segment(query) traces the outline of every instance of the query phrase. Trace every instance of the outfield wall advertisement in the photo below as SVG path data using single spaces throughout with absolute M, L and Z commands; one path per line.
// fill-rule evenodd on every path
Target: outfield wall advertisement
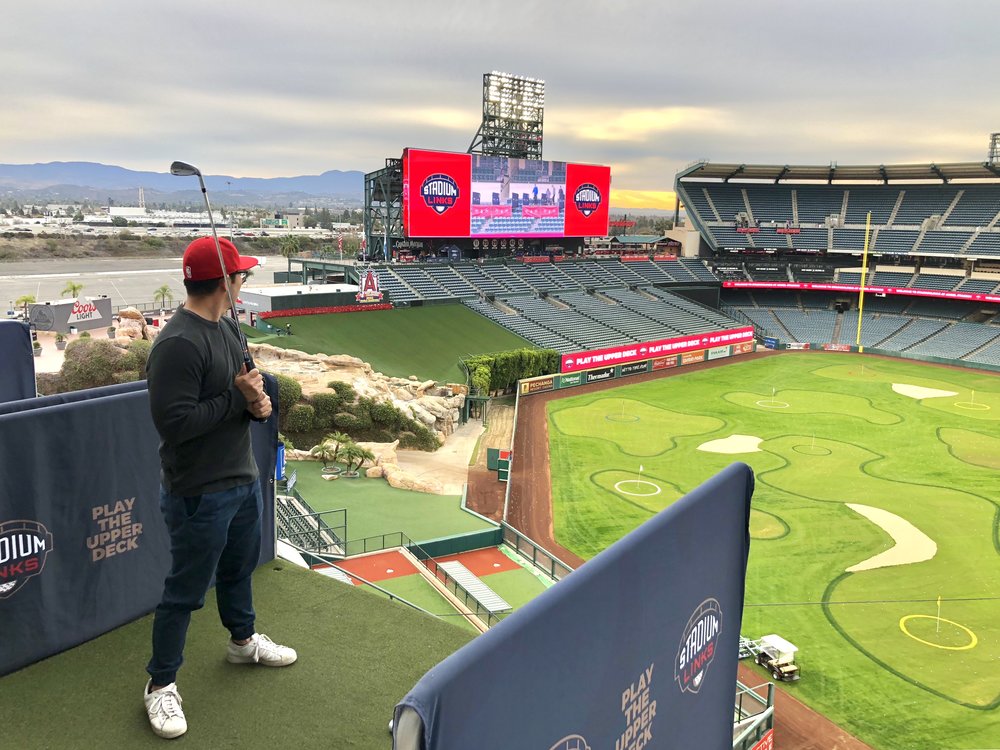
M 677 355 L 653 358 L 621 365 L 598 368 L 569 373 L 543 376 L 519 381 L 519 391 L 521 396 L 575 387 L 592 383 L 629 377 L 635 375 L 675 368 L 679 366 L 750 353 L 756 351 L 756 343 L 752 340 L 747 342 Z
M 608 236 L 610 185 L 610 167 L 424 150 L 409 148 L 403 152 L 403 224 L 407 238 L 575 237 Z
M 560 372 L 572 372 L 610 364 L 624 364 L 645 360 L 657 355 L 679 354 L 739 343 L 753 342 L 754 332 L 752 325 L 731 330 L 697 334 L 642 343 L 572 353 L 561 355 Z
M 864 288 L 866 293 L 922 297 L 978 302 L 1000 303 L 1000 295 L 970 293 L 957 291 L 943 291 L 922 289 L 875 286 L 866 285 Z M 722 286 L 726 288 L 737 288 L 789 290 L 827 291 L 858 294 L 861 290 L 861 286 L 835 283 L 778 282 L 723 281 Z

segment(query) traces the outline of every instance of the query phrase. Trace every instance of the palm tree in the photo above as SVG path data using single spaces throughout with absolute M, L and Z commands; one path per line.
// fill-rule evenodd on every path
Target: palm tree
M 72 281 L 68 281 L 61 293 L 65 298 L 76 298 L 83 289 L 83 285 L 84 284 Z
M 310 449 L 309 454 L 323 461 L 323 473 L 329 473 L 330 466 L 335 460 L 339 451 L 339 447 L 335 442 L 327 438 Z
M 311 449 L 310 453 L 321 459 L 324 463 L 323 469 L 325 473 L 340 473 L 341 470 L 337 467 L 333 466 L 341 455 L 347 445 L 353 444 L 351 438 L 348 434 L 341 432 L 337 432 L 326 435 L 320 444 Z
M 280 239 L 280 254 L 288 259 L 288 271 L 290 274 L 290 259 L 298 255 L 301 249 L 298 237 L 293 235 L 286 235 Z
M 349 478 L 354 478 L 359 476 L 359 470 L 365 461 L 375 461 L 375 456 L 371 450 L 362 447 L 354 443 L 351 443 L 344 447 L 342 454 L 347 464 L 347 469 L 342 476 Z
M 29 295 L 23 295 L 15 300 L 15 306 L 23 306 L 24 316 L 26 320 L 28 316 L 28 305 L 36 303 L 36 297 L 33 295 L 27 294 Z
M 164 308 L 173 301 L 173 294 L 171 288 L 165 284 L 157 289 L 154 293 L 154 300 L 159 302 L 160 309 Z

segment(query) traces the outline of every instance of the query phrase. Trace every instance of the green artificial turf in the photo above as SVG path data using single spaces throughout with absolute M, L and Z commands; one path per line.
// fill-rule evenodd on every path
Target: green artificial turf
M 447 622 L 463 629 L 474 635 L 478 635 L 479 631 L 462 616 L 431 584 L 420 575 L 416 574 L 387 579 L 377 582 L 378 586 L 443 619 Z
M 545 591 L 546 587 L 529 571 L 522 568 L 481 576 L 482 581 L 516 610 L 520 608 Z
M 275 561 L 259 568 L 254 578 L 258 628 L 279 642 L 295 647 L 300 657 L 295 664 L 279 670 L 225 662 L 226 632 L 219 623 L 213 595 L 207 598 L 205 608 L 194 614 L 178 683 L 189 727 L 188 734 L 169 745 L 191 748 L 236 748 L 250 750 L 294 747 L 388 749 L 392 743 L 386 727 L 394 706 L 429 668 L 470 640 L 468 632 L 381 597 Z M 152 619 L 147 616 L 76 648 L 0 679 L 0 748 L 165 748 L 165 741 L 151 734 L 142 701 Z
M 461 304 L 444 304 L 389 310 L 280 318 L 267 321 L 278 328 L 290 322 L 294 336 L 276 337 L 266 343 L 307 353 L 348 354 L 370 363 L 375 370 L 391 376 L 431 379 L 441 382 L 465 383 L 465 376 L 458 366 L 459 360 L 470 355 L 537 347 Z
M 347 508 L 348 539 L 353 540 L 401 531 L 417 542 L 493 527 L 489 523 L 461 509 L 461 497 L 426 494 L 393 488 L 382 479 L 341 479 L 326 481 L 321 478 L 321 463 L 312 461 L 289 461 L 286 467 L 286 474 L 297 471 L 296 488 L 315 511 L 321 511 Z
M 751 464 L 757 479 L 751 522 L 752 543 L 742 632 L 752 638 L 775 632 L 798 645 L 802 680 L 784 688 L 879 750 L 1000 748 L 1000 428 L 1000 378 L 990 374 L 889 360 L 806 353 L 780 355 L 551 402 L 548 406 L 555 530 L 559 542 L 587 559 L 735 460 Z M 866 505 L 894 513 L 928 536 L 937 547 L 934 556 L 926 561 L 851 573 L 845 570 L 894 546 L 891 536 L 845 504 Z M 761 437 L 757 452 L 726 455 L 698 450 L 699 445 L 734 435 Z M 893 384 L 915 385 L 956 394 L 916 400 L 893 390 Z

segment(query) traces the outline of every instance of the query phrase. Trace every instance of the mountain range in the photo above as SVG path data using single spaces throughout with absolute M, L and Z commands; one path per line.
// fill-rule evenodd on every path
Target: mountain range
M 9 194 L 15 197 L 75 200 L 98 199 L 111 195 L 131 196 L 131 201 L 135 200 L 138 188 L 144 188 L 147 201 L 162 199 L 172 200 L 188 198 L 187 194 L 193 192 L 196 198 L 200 188 L 195 178 L 179 178 L 167 172 L 136 171 L 116 166 L 90 162 L 51 162 L 34 164 L 0 164 L 0 195 Z M 330 170 L 317 175 L 270 178 L 236 177 L 225 175 L 204 175 L 209 194 L 227 203 L 246 203 L 264 199 L 315 198 L 336 198 L 360 204 L 363 200 L 364 174 L 359 171 Z

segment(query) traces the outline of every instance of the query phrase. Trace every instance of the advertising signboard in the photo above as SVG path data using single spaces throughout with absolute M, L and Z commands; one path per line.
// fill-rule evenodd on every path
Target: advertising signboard
M 901 288 L 866 285 L 864 290 L 868 293 L 923 297 L 980 302 L 1000 303 L 1000 295 L 954 291 L 945 291 L 910 288 Z M 724 281 L 722 285 L 726 288 L 750 288 L 788 290 L 824 291 L 852 293 L 856 294 L 860 292 L 860 287 L 856 285 L 833 283 Z
M 406 237 L 570 237 L 607 236 L 610 198 L 610 167 L 424 150 L 408 148 L 403 153 L 403 224 Z
M 642 343 L 637 343 L 588 351 L 576 352 L 562 355 L 560 368 L 561 372 L 570 372 L 610 364 L 625 364 L 673 353 L 681 353 L 730 344 L 752 342 L 753 338 L 753 327 L 747 326 L 733 330 L 699 333 L 685 336 Z

